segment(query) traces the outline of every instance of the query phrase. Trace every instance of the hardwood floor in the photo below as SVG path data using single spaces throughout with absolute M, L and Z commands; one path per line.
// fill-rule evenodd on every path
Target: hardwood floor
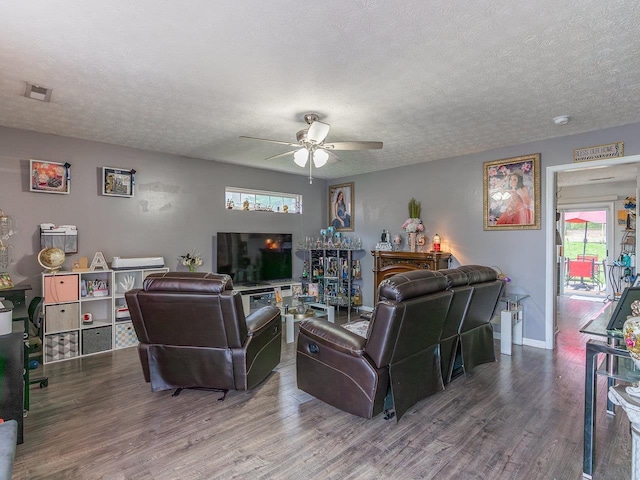
M 262 385 L 250 392 L 230 392 L 224 402 L 217 402 L 220 393 L 186 390 L 174 398 L 171 391 L 152 393 L 144 382 L 135 348 L 48 365 L 49 388 L 31 388 L 31 410 L 25 420 L 25 443 L 17 448 L 13 479 L 306 479 L 569 479 L 576 480 L 582 477 L 584 365 L 584 337 L 577 330 L 602 304 L 569 299 L 560 306 L 562 317 L 556 352 L 514 345 L 513 356 L 498 355 L 498 362 L 479 366 L 468 376 L 455 379 L 446 390 L 415 405 L 399 422 L 384 420 L 381 415 L 370 421 L 336 410 L 295 388 L 295 344 L 283 344 L 282 363 Z M 630 479 L 631 464 L 629 424 L 623 411 L 614 417 L 604 414 L 606 383 L 600 378 L 599 391 L 595 479 Z

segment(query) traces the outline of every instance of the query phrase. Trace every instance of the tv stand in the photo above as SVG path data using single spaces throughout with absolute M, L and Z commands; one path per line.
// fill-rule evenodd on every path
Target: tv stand
M 246 317 L 252 310 L 256 310 L 258 304 L 266 304 L 266 301 L 273 299 L 275 305 L 274 295 L 276 286 L 280 288 L 283 299 L 282 304 L 292 304 L 293 286 L 296 285 L 302 286 L 300 282 L 289 280 L 289 281 L 262 283 L 254 285 L 240 285 L 234 286 L 234 290 L 240 292 L 242 296 L 243 308 Z M 254 305 L 252 309 L 252 304 Z

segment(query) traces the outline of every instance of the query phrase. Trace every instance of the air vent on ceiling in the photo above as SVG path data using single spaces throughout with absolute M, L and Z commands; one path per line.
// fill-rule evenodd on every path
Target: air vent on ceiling
M 49 102 L 51 97 L 52 89 L 32 84 L 26 82 L 26 87 L 24 96 L 28 98 L 42 101 Z

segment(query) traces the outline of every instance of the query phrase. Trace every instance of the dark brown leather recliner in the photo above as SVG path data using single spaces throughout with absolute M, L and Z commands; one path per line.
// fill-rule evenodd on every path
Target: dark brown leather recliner
M 465 273 L 468 278 L 468 284 L 473 290 L 468 307 L 460 328 L 460 350 L 461 362 L 464 373 L 468 373 L 479 364 L 496 361 L 493 334 L 493 326 L 491 322 L 494 312 L 505 287 L 505 282 L 497 277 L 497 273 L 492 267 L 477 265 L 464 265 L 456 269 Z
M 453 292 L 451 304 L 443 328 L 440 341 L 440 349 L 442 373 L 443 380 L 446 385 L 451 381 L 456 359 L 460 354 L 460 328 L 467 312 L 473 291 L 473 287 L 469 286 L 469 279 L 467 275 L 464 271 L 457 269 L 438 270 L 438 272 L 444 275 L 447 280 L 447 288 Z M 461 363 L 460 359 L 457 363 Z
M 150 383 L 153 391 L 175 388 L 207 388 L 223 390 L 248 390 L 262 382 L 280 362 L 281 348 L 281 320 L 279 308 L 264 307 L 245 318 L 240 294 L 233 291 L 231 276 L 211 273 L 168 272 L 148 275 L 142 288 L 126 292 L 125 296 L 139 343 L 138 349 L 145 380 Z
M 447 289 L 447 280 L 441 273 L 424 270 L 417 270 L 390 277 L 379 284 L 378 296 L 366 339 L 343 328 L 320 319 L 310 319 L 301 323 L 297 347 L 297 380 L 298 388 L 339 409 L 366 418 L 371 418 L 392 406 L 398 419 L 414 404 L 432 394 L 443 389 L 438 342 L 453 293 Z M 386 406 L 387 393 L 391 393 Z

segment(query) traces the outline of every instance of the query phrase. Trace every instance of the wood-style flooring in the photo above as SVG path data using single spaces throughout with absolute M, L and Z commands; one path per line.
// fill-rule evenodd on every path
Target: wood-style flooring
M 514 346 L 512 356 L 498 355 L 498 362 L 477 366 L 469 376 L 456 378 L 446 390 L 418 403 L 397 423 L 378 416 L 370 421 L 344 413 L 296 389 L 295 344 L 283 344 L 282 362 L 269 378 L 252 392 L 230 392 L 224 402 L 218 402 L 219 393 L 186 390 L 174 398 L 171 391 L 153 393 L 143 379 L 135 347 L 45 366 L 43 373 L 49 376 L 49 388 L 31 387 L 31 409 L 25 420 L 25 443 L 17 448 L 13 479 L 337 479 L 582 479 L 584 364 L 585 337 L 577 331 L 601 307 L 601 303 L 564 299 L 560 307 L 558 348 L 554 351 Z M 605 414 L 606 382 L 599 379 L 595 479 L 630 479 L 631 464 L 629 424 L 623 411 L 614 417 Z

